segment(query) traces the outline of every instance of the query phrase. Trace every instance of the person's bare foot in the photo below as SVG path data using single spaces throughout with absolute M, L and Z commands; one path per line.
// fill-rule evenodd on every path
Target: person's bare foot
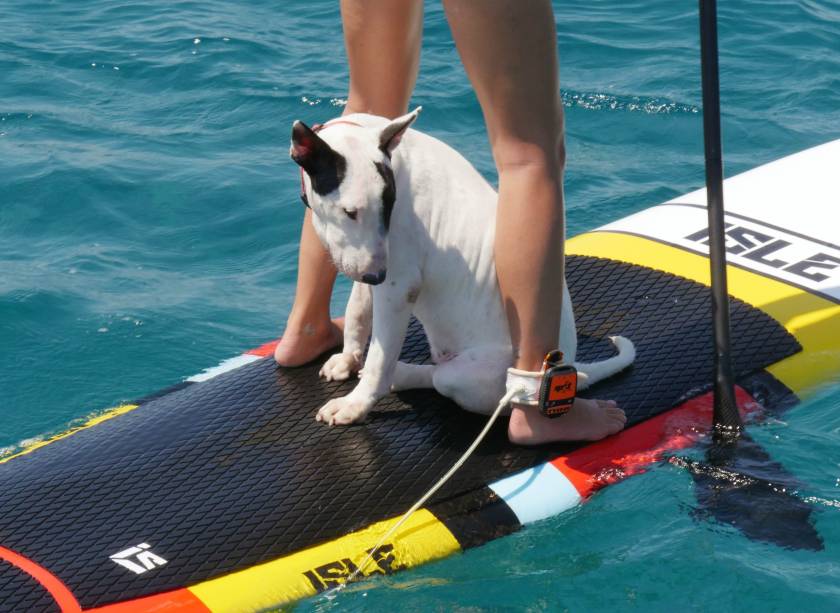
M 536 407 L 525 407 L 514 405 L 511 414 L 508 431 L 509 440 L 515 444 L 526 445 L 535 445 L 547 442 L 562 441 L 593 441 L 598 440 L 622 430 L 626 422 L 626 416 L 613 400 L 607 401 L 576 398 L 572 409 L 561 417 L 549 418 L 542 415 Z
M 305 323 L 297 325 L 288 324 L 281 339 L 275 348 L 274 359 L 280 366 L 291 367 L 299 366 L 308 363 L 327 351 L 341 344 L 343 340 L 343 330 L 344 318 L 331 319 L 321 324 Z

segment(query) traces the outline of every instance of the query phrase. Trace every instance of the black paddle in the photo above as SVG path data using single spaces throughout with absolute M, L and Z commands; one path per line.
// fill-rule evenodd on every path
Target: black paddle
M 723 175 L 720 118 L 716 0 L 699 0 L 705 163 L 709 233 L 712 305 L 715 353 L 714 408 L 713 435 L 704 463 L 684 458 L 671 458 L 671 462 L 689 470 L 694 478 L 701 516 L 710 517 L 737 528 L 750 538 L 771 542 L 786 548 L 821 550 L 824 545 L 811 520 L 812 508 L 794 494 L 799 482 L 744 432 L 735 397 L 731 358 L 729 305 L 727 283 L 723 199 Z
M 715 349 L 714 362 L 715 374 L 714 387 L 714 435 L 720 438 L 737 438 L 743 427 L 735 398 L 731 360 L 730 319 L 726 266 L 723 196 L 723 174 L 720 117 L 720 98 L 719 89 L 716 0 L 700 0 L 700 24 L 703 120 L 710 255 L 712 304 Z

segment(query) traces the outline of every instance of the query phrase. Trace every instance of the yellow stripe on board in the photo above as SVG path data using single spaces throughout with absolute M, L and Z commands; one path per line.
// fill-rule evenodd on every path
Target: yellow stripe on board
M 187 588 L 214 613 L 249 611 L 259 611 L 311 596 L 340 584 L 363 560 L 368 552 L 397 520 L 396 518 L 376 523 L 367 528 L 318 546 Z M 370 562 L 364 570 L 363 575 L 387 574 L 449 555 L 460 550 L 459 543 L 446 527 L 428 510 L 420 509 L 404 524 L 393 538 L 381 548 L 374 561 Z
M 807 394 L 821 384 L 836 381 L 840 372 L 840 305 L 783 282 L 728 265 L 728 290 L 731 295 L 767 313 L 794 335 L 804 350 L 765 369 L 800 396 Z M 710 274 L 708 258 L 646 238 L 611 232 L 594 232 L 577 236 L 567 242 L 567 254 L 608 258 L 672 273 L 710 286 Z
M 36 450 L 54 442 L 58 440 L 66 438 L 78 432 L 99 424 L 119 415 L 124 414 L 134 409 L 140 405 L 132 404 L 128 404 L 109 409 L 102 413 L 90 418 L 82 424 L 54 436 L 28 444 L 20 451 L 8 456 L 0 458 L 0 465 L 18 457 L 29 454 Z

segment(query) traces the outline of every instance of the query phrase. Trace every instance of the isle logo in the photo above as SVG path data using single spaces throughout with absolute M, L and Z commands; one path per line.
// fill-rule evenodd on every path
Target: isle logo
M 148 543 L 142 543 L 135 546 L 128 548 L 110 556 L 110 559 L 117 564 L 139 575 L 166 564 L 167 560 L 152 552 Z
M 357 572 L 358 568 L 350 558 L 339 559 L 309 570 L 303 573 L 318 593 L 343 585 L 349 576 Z M 378 549 L 371 565 L 364 572 L 360 573 L 361 577 L 367 577 L 376 574 L 390 575 L 406 567 L 396 561 L 393 544 L 385 544 Z M 365 553 L 371 553 L 374 549 L 369 549 Z

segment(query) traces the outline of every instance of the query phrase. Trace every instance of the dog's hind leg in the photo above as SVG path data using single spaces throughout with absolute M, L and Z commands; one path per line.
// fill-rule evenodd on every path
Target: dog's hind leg
M 438 392 L 454 401 L 465 410 L 482 414 L 489 414 L 494 410 L 505 391 L 506 372 L 512 361 L 512 351 L 510 347 L 498 347 L 493 346 L 472 348 L 462 352 L 452 359 L 437 365 L 433 372 L 434 387 Z
M 578 383 L 577 388 L 581 391 L 600 381 L 613 375 L 627 368 L 634 362 L 636 355 L 635 347 L 629 339 L 619 336 L 609 336 L 611 341 L 618 351 L 617 355 L 598 362 L 587 363 L 573 362 L 578 371 Z
M 391 390 L 395 392 L 404 390 L 417 389 L 429 389 L 434 387 L 433 380 L 433 374 L 436 366 L 428 364 L 424 365 L 411 364 L 403 362 L 398 362 L 395 371 Z

